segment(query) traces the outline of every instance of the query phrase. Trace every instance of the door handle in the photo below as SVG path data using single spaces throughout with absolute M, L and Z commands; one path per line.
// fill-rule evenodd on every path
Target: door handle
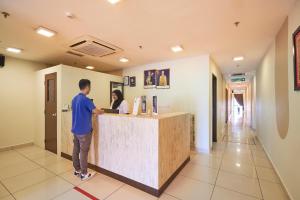
M 55 117 L 56 117 L 56 113 L 53 113 L 52 116 Z

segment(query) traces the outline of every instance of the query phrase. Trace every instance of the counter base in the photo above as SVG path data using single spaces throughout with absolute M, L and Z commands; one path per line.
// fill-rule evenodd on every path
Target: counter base
M 156 189 L 143 184 L 115 173 L 102 168 L 95 165 L 89 163 L 88 167 L 93 170 L 110 177 L 120 181 L 131 186 L 141 190 L 154 196 L 159 197 L 164 191 L 171 183 L 185 166 L 190 160 L 190 157 L 188 157 L 180 166 L 170 177 L 159 189 Z M 72 160 L 72 156 L 62 152 L 61 155 L 64 159 L 65 158 L 69 160 Z

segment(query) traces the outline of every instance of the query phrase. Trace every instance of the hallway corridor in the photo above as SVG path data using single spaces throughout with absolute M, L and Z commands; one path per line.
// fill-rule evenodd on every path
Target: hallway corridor
M 209 154 L 210 167 L 214 167 L 218 168 L 218 173 L 212 197 L 212 200 L 246 200 L 250 199 L 279 200 L 285 200 L 289 199 L 284 191 L 278 178 L 263 148 L 255 136 L 255 132 L 246 125 L 244 117 L 238 116 L 229 124 L 221 143 L 214 144 L 214 150 Z M 198 160 L 194 158 L 193 160 Z

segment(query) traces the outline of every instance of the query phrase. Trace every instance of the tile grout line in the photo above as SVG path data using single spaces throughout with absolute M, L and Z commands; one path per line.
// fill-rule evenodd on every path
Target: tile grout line
M 59 194 L 56 196 L 50 199 L 51 200 L 53 200 L 58 197 L 61 196 L 66 193 L 73 190 L 75 187 L 78 187 L 82 185 L 88 181 L 88 180 L 92 180 L 90 179 L 89 179 L 80 183 L 81 184 L 76 185 L 67 180 L 63 177 L 61 177 L 59 176 L 63 174 L 67 172 L 64 172 L 57 175 L 57 176 L 62 179 L 64 180 L 73 186 L 72 188 L 60 194 Z M 96 174 L 93 178 L 98 175 Z
M 233 175 L 240 176 L 252 179 L 259 179 L 255 176 L 256 177 L 247 176 L 249 175 L 239 174 L 232 172 L 224 170 L 220 170 L 223 172 Z M 251 166 L 254 168 L 255 168 L 255 166 Z
M 14 178 L 23 174 L 32 172 L 33 171 L 37 170 L 41 168 L 39 165 L 37 168 L 31 169 L 27 171 L 25 171 L 20 174 L 15 175 L 5 178 L 1 179 L 3 180 L 5 180 L 9 179 Z M 20 163 L 16 163 L 13 165 L 18 164 Z M 35 162 L 34 164 L 36 164 Z
M 185 178 L 193 180 L 197 182 L 208 184 L 212 186 L 214 186 L 215 183 L 212 183 L 207 181 L 201 180 L 191 177 L 184 175 L 179 175 L 177 176 L 181 176 Z M 216 170 L 215 168 L 214 170 Z
M 58 197 L 61 196 L 66 193 L 74 189 L 74 187 L 72 187 L 72 188 L 62 193 L 57 195 L 50 199 L 48 200 L 53 200 Z
M 121 189 L 121 188 L 126 186 L 126 185 L 124 182 L 120 187 L 115 190 L 106 197 L 103 199 L 103 200 L 107 199 L 113 195 L 115 193 Z
M 13 195 L 4 184 L 0 179 L 0 186 L 1 184 L 4 188 L 9 194 L 7 197 L 9 196 L 11 196 L 15 199 L 16 199 Z M 5 195 L 3 198 L 7 198 L 6 197 Z
M 220 164 L 219 166 L 217 175 L 214 183 L 212 193 L 211 192 L 210 200 L 212 200 L 212 199 L 215 189 L 217 182 L 218 176 L 219 178 L 219 173 L 220 173 L 223 160 L 224 156 L 225 149 L 227 148 L 227 143 L 225 143 L 225 147 L 222 151 L 222 154 Z
M 41 164 L 37 162 L 33 159 L 27 157 L 21 153 L 17 151 L 15 151 L 25 158 L 32 162 L 36 164 L 47 171 L 55 175 L 55 176 L 59 176 L 59 175 L 67 172 L 71 170 L 71 169 L 61 173 L 57 174 L 47 168 Z M 41 150 L 43 150 L 47 152 L 48 152 L 47 150 L 43 149 Z M 61 157 L 62 158 L 61 156 L 56 155 L 57 157 Z M 46 157 L 46 158 L 51 156 L 49 155 L 47 156 Z M 38 159 L 43 158 L 41 157 L 39 158 L 35 158 Z M 55 156 L 54 154 L 53 156 Z
M 161 195 L 165 194 L 174 198 L 178 200 L 184 200 L 182 199 L 181 199 L 172 195 L 168 193 L 165 192 Z
M 257 167 L 255 163 L 253 153 L 251 148 L 251 154 L 254 164 L 257 178 L 260 190 L 262 199 L 263 200 L 264 198 L 261 185 L 257 170 Z
M 38 165 L 45 170 L 50 173 L 54 175 L 53 177 L 50 177 L 44 180 L 38 182 L 26 187 L 21 189 L 21 190 L 15 192 L 15 193 L 23 191 L 28 188 L 39 184 L 47 181 L 52 178 L 57 177 L 58 177 L 58 175 L 54 173 L 38 163 L 37 163 L 33 160 L 32 160 L 21 153 L 15 150 L 13 151 L 15 151 L 22 156 L 32 162 Z
M 62 179 L 63 180 L 76 187 L 75 185 L 70 182 L 66 180 L 62 177 L 58 176 L 64 173 L 68 172 L 68 171 L 60 173 L 61 174 L 56 174 L 45 167 L 39 163 L 38 163 L 32 159 L 27 157 L 23 154 L 15 150 L 16 152 L 25 158 L 32 162 L 36 164 L 41 168 L 54 175 L 53 177 L 50 177 L 44 180 L 31 185 L 22 189 L 18 191 L 15 192 L 19 192 L 24 190 L 35 185 L 39 185 L 38 184 L 48 181 L 51 178 L 57 177 Z M 72 187 L 72 188 L 50 199 L 52 200 L 72 190 L 75 187 Z M 40 148 L 43 150 L 47 151 L 47 150 Z M 45 157 L 49 157 L 51 156 L 47 156 Z M 82 183 L 78 185 L 84 184 Z M 37 159 L 39 159 L 38 157 Z
M 50 179 L 51 178 L 56 177 L 60 178 L 65 181 L 72 185 L 74 187 L 56 196 L 50 199 L 52 200 L 66 193 L 67 192 L 72 190 L 72 189 L 77 186 L 66 180 L 62 177 L 58 176 L 69 171 L 63 172 L 59 174 L 57 174 L 51 171 L 42 165 L 38 163 L 32 159 L 27 157 L 23 154 L 15 150 L 13 151 L 17 152 L 20 155 L 27 159 L 28 160 L 36 164 L 48 172 L 49 172 L 55 176 L 51 177 L 50 177 L 44 180 L 29 186 L 22 189 L 16 192 L 24 191 L 22 190 L 24 190 L 35 185 L 42 183 Z M 114 191 L 108 196 L 105 199 L 109 197 L 114 193 L 127 184 L 124 184 L 122 185 Z M 78 186 L 84 184 L 85 182 L 81 183 Z M 51 156 L 47 156 L 45 157 L 49 157 Z M 40 148 L 43 150 L 45 149 Z M 47 151 L 46 149 L 45 151 Z M 9 192 L 10 194 L 10 191 Z
M 229 189 L 223 186 L 218 185 L 218 187 L 222 188 L 222 189 L 230 191 L 236 193 L 240 194 L 240 195 L 249 197 L 259 200 L 264 200 L 262 199 L 261 199 L 255 196 L 248 194 L 243 193 L 235 190 Z

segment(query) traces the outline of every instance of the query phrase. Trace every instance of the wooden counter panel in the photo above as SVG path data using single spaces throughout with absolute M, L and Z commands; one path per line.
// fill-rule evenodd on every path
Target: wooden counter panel
M 161 187 L 170 177 L 182 164 L 189 156 L 190 152 L 190 114 L 183 114 L 185 115 L 180 115 L 173 117 L 160 119 L 159 122 L 159 187 Z

